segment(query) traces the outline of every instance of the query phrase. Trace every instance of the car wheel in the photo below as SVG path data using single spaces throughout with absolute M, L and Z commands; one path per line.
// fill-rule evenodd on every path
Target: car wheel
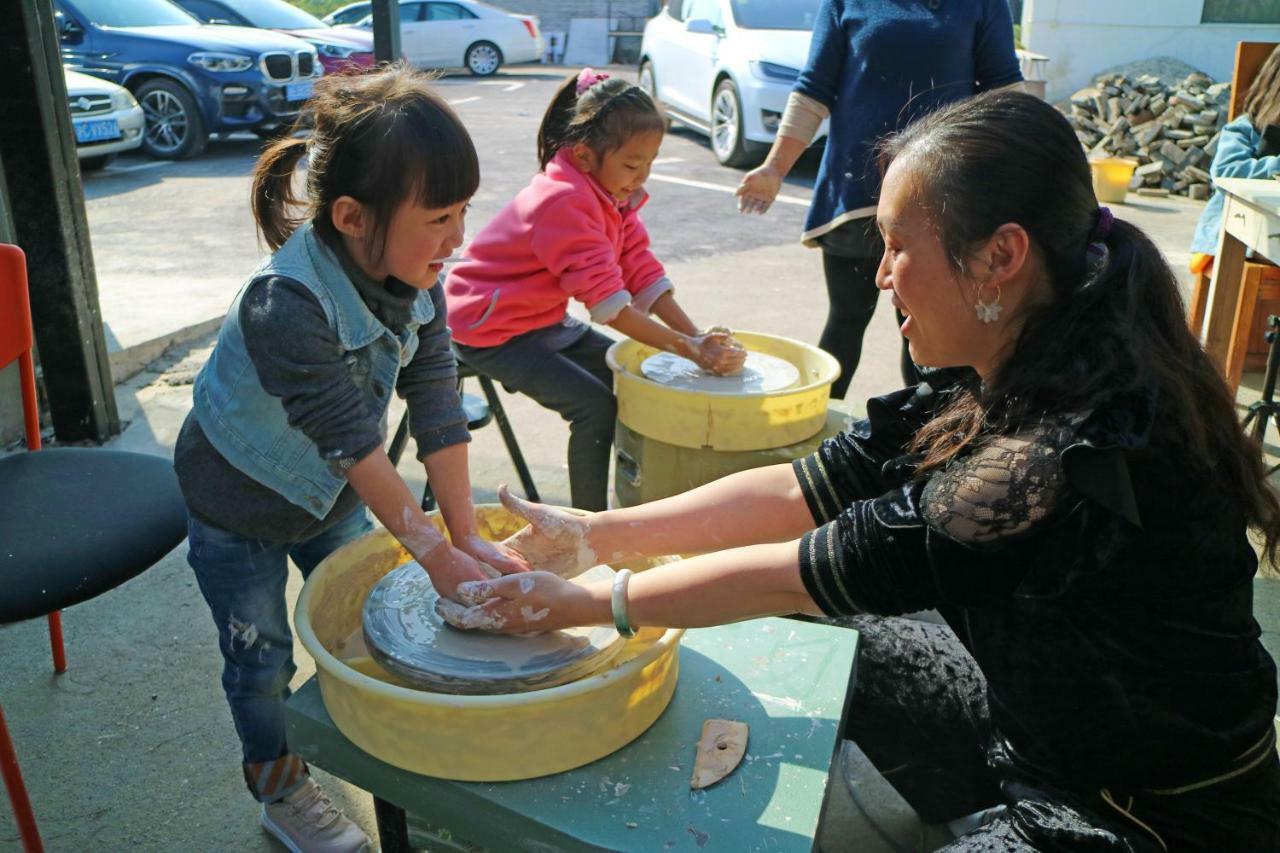
M 742 102 L 733 80 L 726 78 L 717 85 L 712 96 L 710 131 L 711 147 L 718 161 L 723 165 L 734 167 L 745 167 L 755 165 L 762 161 L 768 150 L 766 146 L 746 140 L 743 128 Z
M 652 62 L 646 60 L 641 64 L 638 77 L 638 85 L 664 113 L 665 127 L 670 130 L 671 120 L 665 116 L 665 112 L 659 99 L 656 86 L 656 79 Z
M 103 169 L 115 159 L 115 154 L 107 154 L 84 158 L 79 161 L 81 173 L 96 171 Z
M 161 159 L 179 160 L 196 156 L 204 150 L 208 141 L 203 118 L 193 97 L 182 85 L 168 79 L 159 78 L 148 81 L 138 88 L 135 94 L 145 113 L 145 124 L 143 148 L 150 156 Z
M 467 50 L 465 56 L 465 65 L 474 76 L 491 76 L 499 69 L 503 61 L 502 53 L 496 45 L 486 41 L 481 41 L 470 46 Z

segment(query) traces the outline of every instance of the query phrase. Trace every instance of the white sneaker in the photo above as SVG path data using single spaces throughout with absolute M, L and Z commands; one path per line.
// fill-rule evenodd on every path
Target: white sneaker
M 344 816 L 313 780 L 308 777 L 299 789 L 278 802 L 263 804 L 261 819 L 263 827 L 293 853 L 364 853 L 372 848 L 370 840 L 356 824 Z

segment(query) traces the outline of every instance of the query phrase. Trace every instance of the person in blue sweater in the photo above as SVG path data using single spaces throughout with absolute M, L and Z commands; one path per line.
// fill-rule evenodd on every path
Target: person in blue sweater
M 1224 127 L 1210 169 L 1213 178 L 1263 178 L 1280 173 L 1280 46 L 1271 53 L 1248 89 L 1241 115 Z M 1192 242 L 1191 272 L 1209 275 L 1219 240 L 1225 192 L 1216 188 L 1199 220 Z
M 807 246 L 821 249 L 830 310 L 818 346 L 838 358 L 842 374 L 832 387 L 832 396 L 843 397 L 860 361 L 863 335 L 875 308 L 878 294 L 874 281 L 884 247 L 874 223 L 880 179 L 872 151 L 878 139 L 941 107 L 977 93 L 1020 83 L 1023 77 L 1014 51 L 1012 25 L 1007 0 L 822 0 L 814 29 L 809 58 L 790 97 L 774 143 L 763 165 L 745 175 L 737 192 L 741 211 L 764 213 L 780 191 L 783 180 L 806 149 L 824 118 L 831 118 L 828 137 L 802 239 Z M 917 378 L 903 339 L 902 378 L 911 385 Z

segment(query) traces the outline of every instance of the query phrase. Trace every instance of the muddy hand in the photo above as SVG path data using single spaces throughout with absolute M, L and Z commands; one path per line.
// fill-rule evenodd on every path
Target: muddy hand
M 736 192 L 739 212 L 746 214 L 765 214 L 780 192 L 783 177 L 774 167 L 763 165 L 746 174 Z
M 740 372 L 745 364 L 746 350 L 729 334 L 722 332 L 710 332 L 695 339 L 697 348 L 695 360 L 702 369 L 723 376 L 735 375 Z
M 530 571 L 531 567 L 523 556 L 503 544 L 490 542 L 476 533 L 454 540 L 455 547 L 479 561 L 482 565 L 487 564 L 502 574 Z
M 499 500 L 508 511 L 528 521 L 529 525 L 501 543 L 522 557 L 532 569 L 551 573 L 564 577 L 574 577 L 598 563 L 597 556 L 588 543 L 589 525 L 588 516 L 576 516 L 539 504 L 532 503 L 513 495 L 505 485 L 499 488 Z
M 434 587 L 442 597 L 456 599 L 458 585 L 465 582 L 489 579 L 494 571 L 492 567 L 478 561 L 468 554 L 445 543 L 430 551 L 428 555 L 419 558 L 419 562 L 426 571 Z
M 440 615 L 452 626 L 467 630 L 482 630 L 513 634 L 556 630 L 577 625 L 576 615 L 587 612 L 591 598 L 584 588 L 548 572 L 535 571 L 491 580 L 466 583 L 458 587 L 458 600 L 469 607 L 446 605 L 439 609 Z

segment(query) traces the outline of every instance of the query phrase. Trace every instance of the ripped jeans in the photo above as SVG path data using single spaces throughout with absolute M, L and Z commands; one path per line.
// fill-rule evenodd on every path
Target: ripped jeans
M 306 777 L 305 765 L 287 753 L 283 703 L 291 694 L 289 683 L 296 671 L 286 597 L 288 558 L 292 558 L 305 579 L 326 555 L 374 528 L 363 505 L 347 518 L 310 540 L 297 543 L 278 543 L 247 538 L 189 517 L 188 531 L 189 547 L 188 559 L 215 622 L 224 663 L 222 684 L 242 746 L 247 782 L 256 799 L 269 802 L 290 794 Z

